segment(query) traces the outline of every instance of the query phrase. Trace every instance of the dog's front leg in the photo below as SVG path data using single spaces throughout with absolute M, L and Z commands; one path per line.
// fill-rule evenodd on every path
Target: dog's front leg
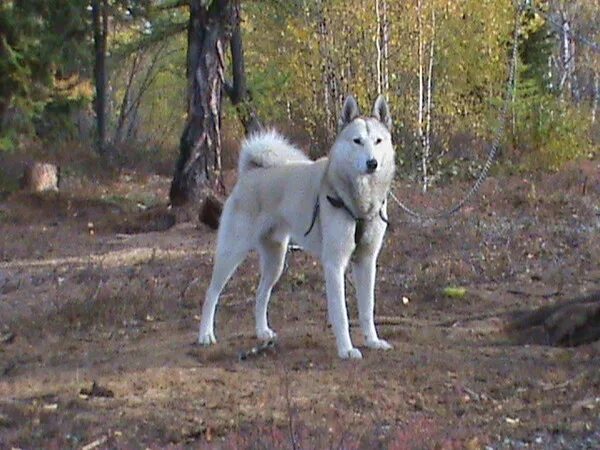
M 352 270 L 358 303 L 359 320 L 361 329 L 365 337 L 365 343 L 370 348 L 387 350 L 393 348 L 388 342 L 378 337 L 374 321 L 374 307 L 375 301 L 374 296 L 374 292 L 376 276 L 376 260 L 377 256 L 376 252 L 362 255 L 352 264 Z
M 329 320 L 332 326 L 335 335 L 339 357 L 345 359 L 349 358 L 358 359 L 362 358 L 362 354 L 358 349 L 353 347 L 350 335 L 345 296 L 344 281 L 344 275 L 346 264 L 339 261 L 330 260 L 324 262 L 324 267 Z

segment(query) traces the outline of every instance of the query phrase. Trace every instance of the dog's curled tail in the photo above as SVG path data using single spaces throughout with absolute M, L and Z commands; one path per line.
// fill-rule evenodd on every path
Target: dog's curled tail
M 311 160 L 299 149 L 290 143 L 280 134 L 275 129 L 254 134 L 243 141 L 240 153 L 238 168 L 240 175 L 254 168 L 266 168 L 284 165 L 292 162 L 309 161 Z

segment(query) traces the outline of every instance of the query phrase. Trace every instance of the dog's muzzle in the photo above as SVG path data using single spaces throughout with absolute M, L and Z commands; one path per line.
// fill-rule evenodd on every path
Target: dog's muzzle
M 378 166 L 378 163 L 376 159 L 374 157 L 366 162 L 367 172 L 368 173 L 374 173 Z

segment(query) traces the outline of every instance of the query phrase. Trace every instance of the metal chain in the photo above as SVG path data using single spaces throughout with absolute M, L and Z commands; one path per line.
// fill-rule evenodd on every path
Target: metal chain
M 461 209 L 472 197 L 480 188 L 483 182 L 487 176 L 497 154 L 501 140 L 505 133 L 507 118 L 516 83 L 516 74 L 518 58 L 518 39 L 520 20 L 521 15 L 525 8 L 525 3 L 520 3 L 517 9 L 513 34 L 513 43 L 511 61 L 508 76 L 507 87 L 505 95 L 504 104 L 500 116 L 500 120 L 494 135 L 491 147 L 486 160 L 480 174 L 472 187 L 462 199 L 449 209 L 444 211 L 428 214 L 417 212 L 410 208 L 398 199 L 390 189 L 389 195 L 402 210 L 411 216 L 421 221 L 442 219 L 450 217 Z

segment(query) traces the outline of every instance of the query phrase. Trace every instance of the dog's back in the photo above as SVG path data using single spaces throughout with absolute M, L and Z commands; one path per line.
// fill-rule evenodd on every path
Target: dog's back
M 219 233 L 218 243 L 225 247 L 230 245 L 231 236 L 236 236 L 235 240 L 242 236 L 243 245 L 252 248 L 258 248 L 261 239 L 269 239 L 279 241 L 287 240 L 290 236 L 299 244 L 308 250 L 312 247 L 316 247 L 319 234 L 317 229 L 307 238 L 304 234 L 309 226 L 327 162 L 326 158 L 314 162 L 276 131 L 268 131 L 253 135 L 242 143 L 239 160 L 239 173 L 237 182 L 224 206 Z

